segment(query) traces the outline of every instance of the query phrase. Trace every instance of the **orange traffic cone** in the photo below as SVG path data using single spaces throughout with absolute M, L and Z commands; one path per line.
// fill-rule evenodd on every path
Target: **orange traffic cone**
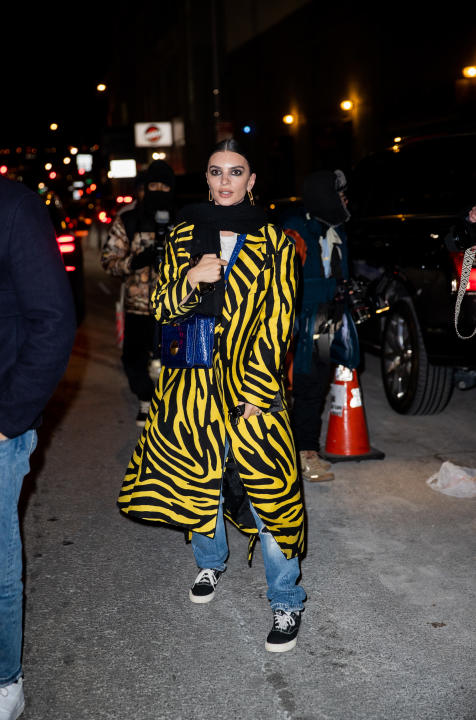
M 383 452 L 370 447 L 367 426 L 360 387 L 356 370 L 339 365 L 335 371 L 334 381 L 331 387 L 331 402 L 325 450 L 320 452 L 321 456 L 331 462 L 350 460 L 383 459 L 385 456 Z

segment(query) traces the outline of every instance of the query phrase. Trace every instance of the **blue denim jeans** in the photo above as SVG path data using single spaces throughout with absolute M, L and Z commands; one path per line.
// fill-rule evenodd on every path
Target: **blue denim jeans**
M 22 675 L 21 658 L 23 602 L 22 564 L 22 546 L 19 527 L 18 510 L 18 503 L 24 477 L 30 471 L 29 458 L 36 446 L 37 439 L 36 430 L 30 430 L 12 439 L 0 441 L 0 688 L 16 681 Z
M 272 535 L 267 529 L 250 502 L 250 507 L 259 533 L 267 583 L 268 587 L 267 596 L 273 610 L 280 609 L 287 611 L 298 611 L 303 609 L 303 602 L 306 598 L 306 594 L 303 588 L 297 584 L 300 574 L 299 557 L 287 559 Z M 212 568 L 222 571 L 226 570 L 226 561 L 228 557 L 228 546 L 223 511 L 223 499 L 221 496 L 215 533 L 213 539 L 199 533 L 192 533 L 191 543 L 198 568 Z M 228 453 L 228 443 L 226 443 L 225 458 Z

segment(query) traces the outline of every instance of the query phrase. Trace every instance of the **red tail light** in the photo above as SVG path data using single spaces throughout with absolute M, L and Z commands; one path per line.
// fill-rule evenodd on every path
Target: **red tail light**
M 66 235 L 61 235 L 57 237 L 57 241 L 59 246 L 60 252 L 63 254 L 74 252 L 76 248 L 75 242 L 75 238 L 73 235 L 65 234 Z
M 57 236 L 57 241 L 59 245 L 61 245 L 65 243 L 72 243 L 74 244 L 75 239 L 74 235 L 68 234 L 63 234 L 65 235 L 61 235 Z
M 455 268 L 457 273 L 458 280 L 460 279 L 463 260 L 464 254 L 463 252 L 452 252 L 450 254 Z M 471 291 L 476 291 L 476 266 L 471 269 L 469 280 L 466 290 Z
M 63 235 L 57 236 L 57 241 L 60 251 L 62 255 L 67 254 L 74 252 L 76 248 L 74 235 L 65 234 Z M 71 265 L 65 265 L 66 271 L 71 272 L 76 270 L 76 267 Z

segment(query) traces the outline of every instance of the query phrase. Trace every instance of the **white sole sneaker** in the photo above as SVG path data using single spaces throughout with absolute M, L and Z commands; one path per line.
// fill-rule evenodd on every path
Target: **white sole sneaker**
M 208 603 L 213 599 L 215 595 L 215 591 L 207 595 L 203 596 L 199 596 L 192 593 L 192 589 L 189 592 L 189 598 L 193 603 L 198 604 L 204 604 Z
M 214 596 L 219 577 L 223 574 L 222 571 L 215 570 L 211 568 L 203 568 L 198 574 L 192 587 L 189 592 L 189 597 L 192 603 L 203 604 L 210 602 Z M 194 588 L 198 588 L 199 592 L 193 593 Z M 204 590 L 203 595 L 200 591 L 200 588 Z
M 8 720 L 17 720 L 21 715 L 25 708 L 25 703 L 23 687 L 23 678 L 21 678 L 15 683 L 0 689 L 1 693 L 0 704 L 0 718 L 8 718 Z
M 265 649 L 270 652 L 285 652 L 292 649 L 296 646 L 297 642 L 297 638 L 294 639 L 286 643 L 280 644 L 276 644 L 265 642 Z

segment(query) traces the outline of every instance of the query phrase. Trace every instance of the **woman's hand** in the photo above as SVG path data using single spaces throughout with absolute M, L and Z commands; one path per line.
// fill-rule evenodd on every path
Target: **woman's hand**
M 239 405 L 245 405 L 245 410 L 242 416 L 245 420 L 254 415 L 258 415 L 258 416 L 262 414 L 262 410 L 256 406 L 255 406 L 250 403 L 245 403 L 239 403 Z
M 187 280 L 194 289 L 199 282 L 213 283 L 218 282 L 221 276 L 221 267 L 228 265 L 227 261 L 217 257 L 215 254 L 204 254 L 196 265 L 187 272 Z

